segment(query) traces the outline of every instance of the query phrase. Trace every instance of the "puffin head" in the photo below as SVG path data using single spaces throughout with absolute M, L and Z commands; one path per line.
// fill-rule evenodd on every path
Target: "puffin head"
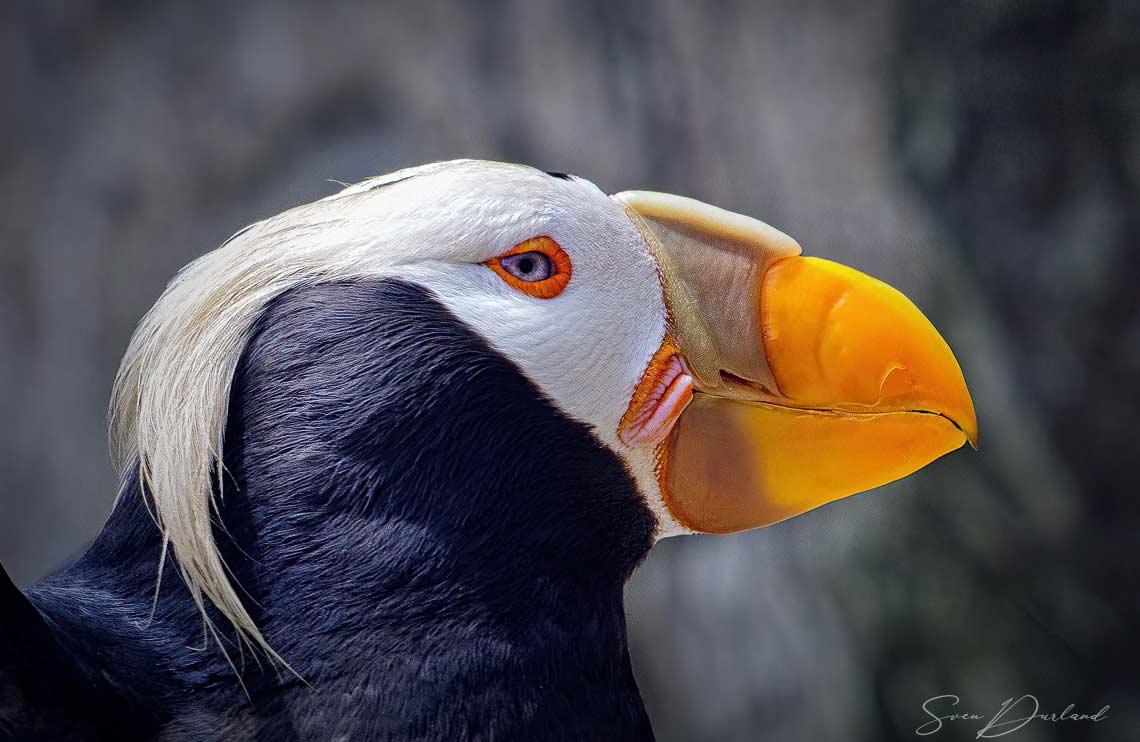
M 760 221 L 679 196 L 637 191 L 608 195 L 585 179 L 511 164 L 459 160 L 405 170 L 350 186 L 334 196 L 296 208 L 247 228 L 181 271 L 139 326 L 122 364 L 112 400 L 112 440 L 121 474 L 138 471 L 181 572 L 196 597 L 204 595 L 241 630 L 259 638 L 218 554 L 211 523 L 211 504 L 219 489 L 233 376 L 257 323 L 271 302 L 296 287 L 350 279 L 398 279 L 423 289 L 527 378 L 552 406 L 584 427 L 623 464 L 644 506 L 655 516 L 657 538 L 693 532 L 726 533 L 764 526 L 904 476 L 978 436 L 975 412 L 960 369 L 948 345 L 913 303 L 886 284 L 828 260 L 801 256 L 797 242 Z

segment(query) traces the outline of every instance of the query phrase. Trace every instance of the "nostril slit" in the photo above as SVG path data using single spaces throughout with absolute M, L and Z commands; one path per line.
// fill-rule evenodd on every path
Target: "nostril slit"
M 767 395 L 776 396 L 768 387 L 761 383 L 740 376 L 728 371 L 721 369 L 719 373 L 721 380 L 729 385 L 744 387 L 762 392 Z

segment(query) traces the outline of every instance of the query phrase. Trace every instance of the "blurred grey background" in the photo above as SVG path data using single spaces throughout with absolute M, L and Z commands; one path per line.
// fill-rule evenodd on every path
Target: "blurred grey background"
M 1140 9 L 1136 2 L 817 2 L 526 2 L 442 3 L 6 2 L 0 10 L 0 415 L 0 562 L 25 586 L 61 564 L 97 532 L 115 495 L 102 422 L 111 381 L 133 325 L 177 269 L 252 220 L 337 190 L 336 184 L 422 162 L 464 156 L 520 161 L 586 176 L 608 191 L 643 187 L 688 195 L 767 220 L 796 237 L 809 253 L 843 261 L 901 287 L 933 318 L 957 352 L 975 397 L 982 428 L 981 451 L 959 451 L 904 481 L 757 532 L 660 543 L 628 589 L 628 608 L 635 667 L 661 740 L 915 740 L 925 699 L 945 692 L 961 695 L 961 709 L 992 715 L 1006 698 L 1034 693 L 1045 711 L 1111 709 L 1104 723 L 1035 723 L 1009 736 L 1014 740 L 1140 739 L 1140 535 Z M 957 721 L 933 739 L 973 739 L 979 725 Z

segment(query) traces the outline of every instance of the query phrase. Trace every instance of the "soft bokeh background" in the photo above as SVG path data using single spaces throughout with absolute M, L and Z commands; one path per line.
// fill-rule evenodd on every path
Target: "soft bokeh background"
M 660 543 L 628 588 L 628 608 L 635 665 L 658 735 L 665 740 L 913 740 L 928 696 L 959 693 L 963 709 L 992 714 L 1004 699 L 1032 692 L 1049 711 L 1112 709 L 1102 724 L 1034 724 L 1009 737 L 1018 741 L 1139 738 L 1140 500 L 1140 11 L 1136 2 L 809 2 L 637 3 L 505 0 L 477 3 L 6 2 L 0 12 L 0 415 L 0 560 L 19 583 L 29 584 L 72 555 L 98 531 L 115 493 L 102 422 L 113 373 L 134 324 L 176 269 L 253 220 L 337 189 L 328 179 L 350 181 L 425 161 L 465 156 L 512 160 L 580 174 L 610 191 L 641 187 L 685 194 L 765 219 L 797 237 L 807 252 L 843 261 L 889 281 L 917 299 L 957 350 L 981 416 L 982 450 L 957 452 L 902 482 L 757 532 Z M 973 739 L 978 725 L 959 721 L 934 739 Z

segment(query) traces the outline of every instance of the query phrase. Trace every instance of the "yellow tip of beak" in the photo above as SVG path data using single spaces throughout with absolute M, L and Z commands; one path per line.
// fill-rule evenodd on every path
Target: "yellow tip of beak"
M 943 416 L 959 428 L 975 448 L 979 437 L 976 413 L 961 370 L 949 346 L 927 318 L 905 295 L 883 282 L 840 264 L 814 257 L 790 257 L 774 263 L 765 275 L 761 292 L 761 320 L 764 348 L 780 394 L 794 407 L 853 413 L 924 412 Z

